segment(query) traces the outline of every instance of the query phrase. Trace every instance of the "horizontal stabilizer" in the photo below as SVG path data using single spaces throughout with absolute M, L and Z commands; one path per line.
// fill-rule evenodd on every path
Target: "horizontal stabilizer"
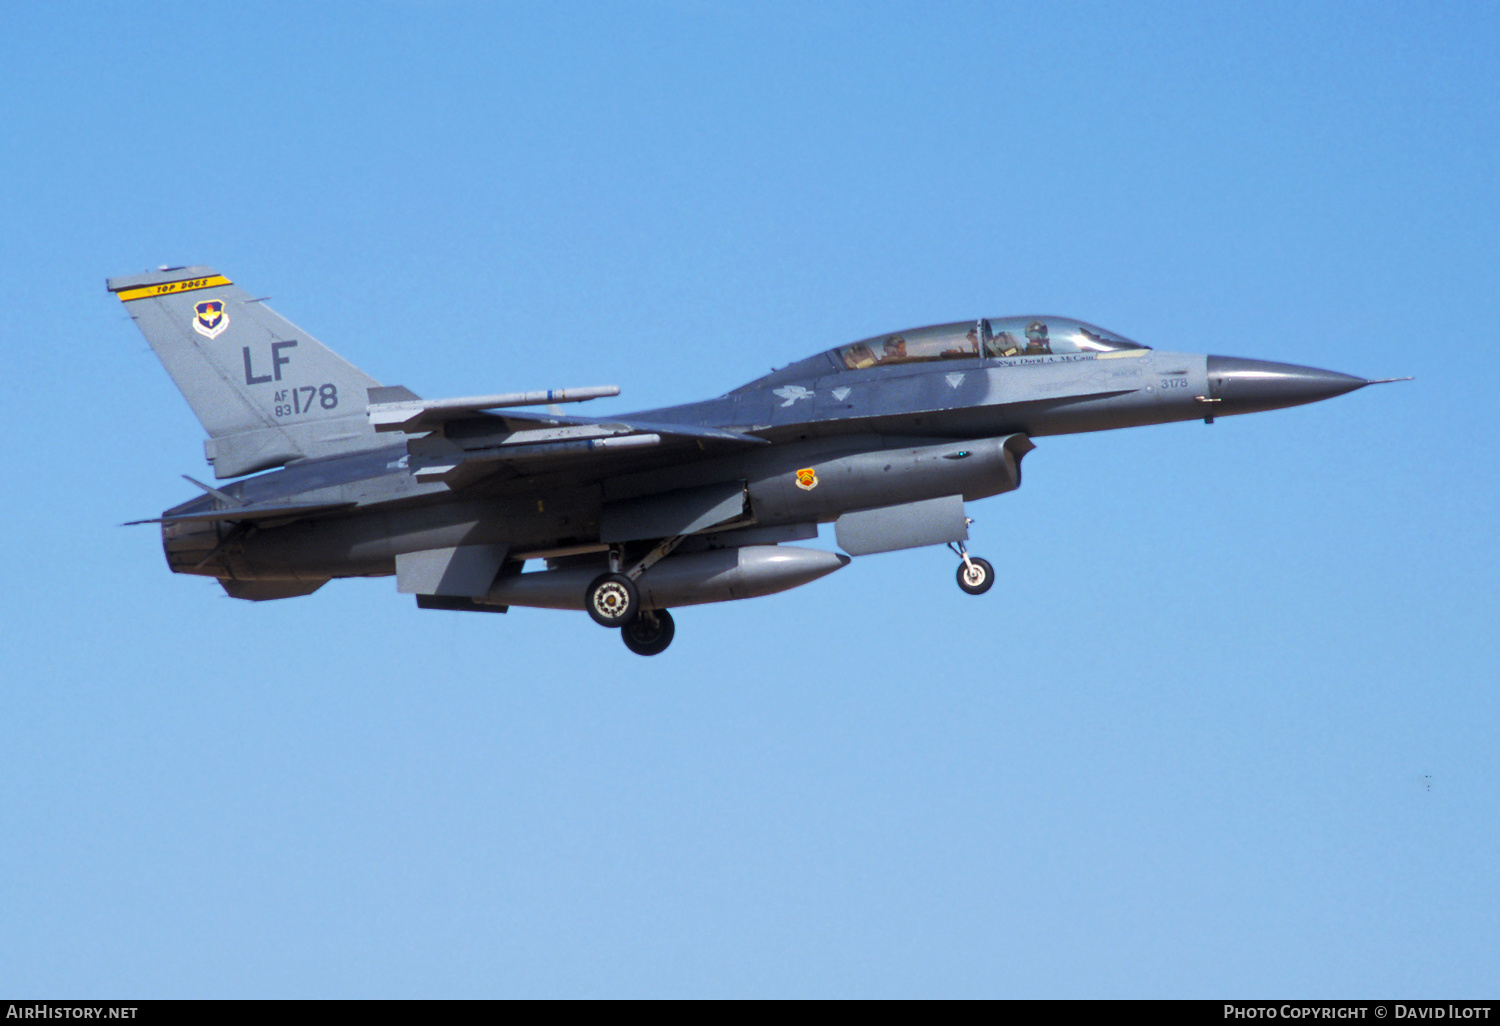
M 468 598 L 450 596 L 417 594 L 415 597 L 418 608 L 452 611 L 477 611 L 503 614 L 508 612 L 509 606 L 477 603 Z
M 249 521 L 279 519 L 294 519 L 306 516 L 351 508 L 356 504 L 352 502 L 335 503 L 297 503 L 233 506 L 127 522 L 124 526 L 153 523 L 168 524 L 200 523 L 218 521 Z
M 300 579 L 241 580 L 223 579 L 218 581 L 230 597 L 250 601 L 264 601 L 305 596 L 314 592 L 328 582 L 329 578 L 315 578 L 310 580 Z

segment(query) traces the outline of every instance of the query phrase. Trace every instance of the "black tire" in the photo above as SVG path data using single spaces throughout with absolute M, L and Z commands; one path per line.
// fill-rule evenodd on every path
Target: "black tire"
M 607 628 L 623 627 L 635 619 L 640 609 L 639 592 L 634 582 L 624 574 L 606 573 L 596 578 L 588 587 L 585 594 L 585 608 L 595 622 Z
M 957 580 L 960 588 L 968 594 L 977 595 L 987 592 L 994 584 L 995 576 L 993 568 L 989 562 L 981 558 L 970 556 L 967 562 L 961 562 L 957 569 Z
M 666 609 L 641 611 L 635 619 L 621 628 L 622 639 L 629 650 L 637 655 L 650 656 L 661 653 L 669 646 L 675 635 L 675 623 L 670 613 Z

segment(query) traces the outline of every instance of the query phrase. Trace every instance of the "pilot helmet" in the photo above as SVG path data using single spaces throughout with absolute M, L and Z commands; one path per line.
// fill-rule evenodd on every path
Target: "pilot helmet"
M 1028 339 L 1033 340 L 1045 340 L 1048 336 L 1048 329 L 1046 324 L 1039 320 L 1033 320 L 1025 327 L 1025 333 Z

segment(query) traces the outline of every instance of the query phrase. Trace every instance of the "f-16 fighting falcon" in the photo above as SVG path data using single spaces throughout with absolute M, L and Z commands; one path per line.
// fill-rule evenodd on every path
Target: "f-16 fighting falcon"
M 388 576 L 423 609 L 506 612 L 510 605 L 583 610 L 640 655 L 660 654 L 674 638 L 673 607 L 762 596 L 809 583 L 863 555 L 944 544 L 956 555 L 958 586 L 975 596 L 994 584 L 992 564 L 969 553 L 966 503 L 1016 489 L 1035 437 L 1250 413 L 1324 400 L 1376 382 L 1330 371 L 1242 358 L 1156 351 L 1092 324 L 1055 316 L 984 317 L 881 335 L 802 359 L 714 399 L 615 417 L 566 416 L 557 405 L 619 394 L 608 386 L 424 400 L 400 385 L 383 386 L 209 267 L 195 265 L 109 279 L 106 287 L 121 300 L 207 431 L 206 454 L 221 487 L 193 481 L 204 493 L 144 523 L 159 523 L 172 571 L 216 578 L 232 597 L 257 601 L 305 596 L 337 577 Z M 830 521 L 844 554 L 799 545 Z

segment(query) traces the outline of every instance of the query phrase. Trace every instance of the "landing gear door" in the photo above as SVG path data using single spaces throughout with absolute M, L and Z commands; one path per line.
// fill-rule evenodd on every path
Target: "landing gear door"
M 835 522 L 837 540 L 840 547 L 851 555 L 857 556 L 917 547 L 966 541 L 968 537 L 968 523 L 960 494 L 921 501 L 846 513 Z

